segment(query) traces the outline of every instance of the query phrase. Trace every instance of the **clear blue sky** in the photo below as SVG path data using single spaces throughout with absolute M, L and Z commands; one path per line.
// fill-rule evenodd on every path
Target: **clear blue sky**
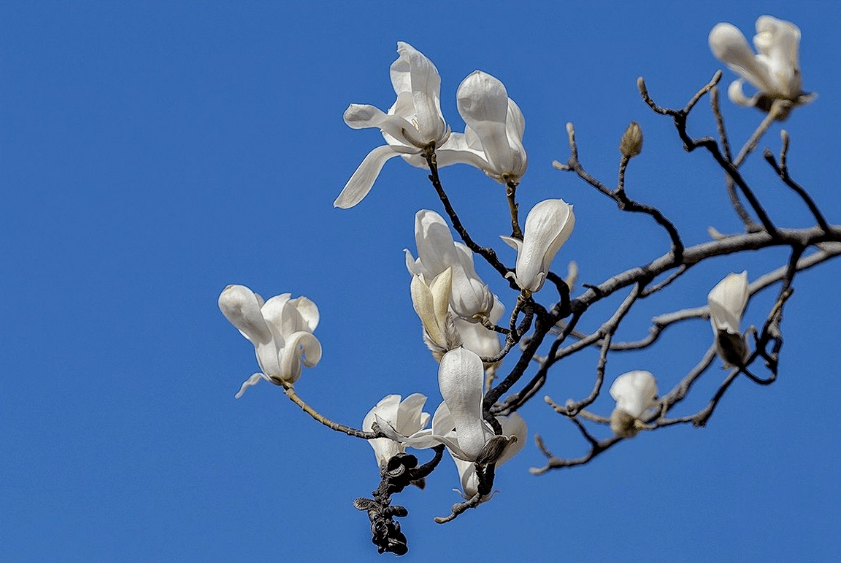
M 680 106 L 722 66 L 709 53 L 706 35 L 717 21 L 730 21 L 752 37 L 755 18 L 767 13 L 799 24 L 804 88 L 820 95 L 783 124 L 793 137 L 789 165 L 836 225 L 840 222 L 841 2 L 624 3 L 508 2 L 0 2 L 0 9 L 0 562 L 278 561 L 382 561 L 370 543 L 367 518 L 350 504 L 379 483 L 373 453 L 365 442 L 340 436 L 314 423 L 271 385 L 262 384 L 235 401 L 240 383 L 256 369 L 252 346 L 221 316 L 215 300 L 227 283 L 242 283 L 266 296 L 288 292 L 314 299 L 321 311 L 322 362 L 297 383 L 297 392 L 327 416 L 355 426 L 385 394 L 423 392 L 437 406 L 436 365 L 421 342 L 402 251 L 413 246 L 413 216 L 419 208 L 442 210 L 422 171 L 392 159 L 365 201 L 350 211 L 330 206 L 367 151 L 383 142 L 377 131 L 351 131 L 341 113 L 352 101 L 387 108 L 394 102 L 388 74 L 398 40 L 409 42 L 436 63 L 442 77 L 442 107 L 455 131 L 464 127 L 455 109 L 455 90 L 464 76 L 479 68 L 501 79 L 525 115 L 530 168 L 519 188 L 523 209 L 551 196 L 575 204 L 576 229 L 554 264 L 561 273 L 572 258 L 591 284 L 664 253 L 668 241 L 644 218 L 622 216 L 609 201 L 549 163 L 567 158 L 564 123 L 575 122 L 584 166 L 610 184 L 616 176 L 619 136 L 631 119 L 642 124 L 646 146 L 627 174 L 629 194 L 662 208 L 682 228 L 688 245 L 707 240 L 707 225 L 729 233 L 740 228 L 726 201 L 721 175 L 704 154 L 684 154 L 668 119 L 654 115 L 641 101 L 634 85 L 639 74 L 662 105 Z M 447 459 L 424 491 L 410 490 L 395 499 L 411 512 L 402 522 L 411 547 L 405 561 L 837 561 L 841 555 L 841 320 L 840 262 L 800 275 L 785 317 L 780 381 L 765 389 L 739 379 L 706 428 L 674 427 L 624 442 L 589 465 L 533 478 L 527 471 L 545 460 L 532 442 L 497 474 L 497 497 L 446 526 L 432 523 L 456 501 L 457 474 Z M 506 203 L 500 187 L 474 169 L 456 166 L 441 173 L 455 204 L 480 242 L 495 245 L 509 264 L 514 256 L 496 237 L 506 233 Z M 729 271 L 747 269 L 752 280 L 786 258 L 777 250 L 764 257 L 744 255 L 720 259 L 687 275 L 682 286 L 635 311 L 619 338 L 639 338 L 655 313 L 704 304 L 708 289 Z M 668 390 L 709 346 L 709 324 L 701 321 L 670 332 L 660 350 L 612 358 L 607 379 L 631 369 L 649 369 Z M 756 155 L 744 169 L 775 220 L 788 227 L 809 226 L 811 218 Z M 575 458 L 587 449 L 571 425 L 536 400 L 520 412 L 557 455 Z M 560 364 L 544 390 L 559 402 L 586 394 L 595 371 L 595 353 Z M 744 141 L 763 116 L 722 100 L 732 139 Z M 724 374 L 715 366 L 681 412 L 702 407 Z M 745 324 L 761 322 L 773 296 L 768 292 L 748 308 Z M 696 136 L 715 132 L 705 103 L 689 127 Z M 779 151 L 779 123 L 761 144 Z M 510 307 L 514 297 L 498 279 L 492 283 Z M 604 396 L 593 409 L 607 415 L 612 402 Z M 592 329 L 603 308 L 582 327 Z

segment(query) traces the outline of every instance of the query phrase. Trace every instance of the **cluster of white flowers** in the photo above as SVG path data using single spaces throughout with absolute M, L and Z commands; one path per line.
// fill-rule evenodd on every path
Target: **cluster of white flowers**
M 387 437 L 370 440 L 380 467 L 408 447 L 422 449 L 444 444 L 457 465 L 465 498 L 475 498 L 479 489 L 479 469 L 488 464 L 502 464 L 523 448 L 527 431 L 525 422 L 518 413 L 496 418 L 498 425 L 489 423 L 484 402 L 486 377 L 497 368 L 501 345 L 495 327 L 505 308 L 475 271 L 473 251 L 454 239 L 446 221 L 432 210 L 419 210 L 415 217 L 416 256 L 405 250 L 412 302 L 422 325 L 423 339 L 438 362 L 438 385 L 443 400 L 432 416 L 422 411 L 427 397 L 416 392 L 402 401 L 399 395 L 387 395 L 364 417 L 363 430 L 370 431 L 376 426 Z M 457 88 L 457 108 L 465 123 L 464 133 L 452 132 L 440 109 L 440 75 L 432 62 L 407 43 L 398 44 L 399 58 L 391 65 L 391 80 L 398 99 L 386 113 L 370 105 L 350 105 L 343 118 L 351 128 L 379 127 L 386 143 L 367 155 L 333 204 L 341 209 L 355 206 L 368 194 L 385 162 L 398 155 L 415 167 L 428 167 L 433 156 L 438 167 L 462 163 L 473 165 L 501 184 L 517 185 L 528 167 L 523 143 L 524 117 L 499 80 L 481 71 L 472 72 Z M 313 367 L 321 360 L 321 345 L 313 333 L 319 321 L 318 309 L 310 299 L 283 294 L 266 301 L 243 285 L 230 285 L 219 296 L 219 307 L 230 322 L 254 345 L 261 372 L 250 376 L 237 395 L 263 378 L 290 390 L 301 374 L 302 366 Z M 765 107 L 767 99 L 782 99 L 798 104 L 812 99 L 802 92 L 797 54 L 800 32 L 795 25 L 765 15 L 757 20 L 756 55 L 750 50 L 743 35 L 732 24 L 719 23 L 708 36 L 713 53 L 741 77 L 729 89 L 730 98 L 737 104 Z M 522 238 L 501 237 L 517 251 L 516 266 L 508 275 L 526 299 L 544 286 L 552 260 L 572 233 L 575 222 L 572 206 L 560 199 L 547 199 L 536 204 L 527 215 Z M 718 353 L 726 366 L 743 367 L 749 355 L 745 337 L 740 331 L 740 321 L 748 299 L 747 273 L 729 275 L 709 292 L 709 311 Z M 618 436 L 631 437 L 646 427 L 644 420 L 657 406 L 657 381 L 648 371 L 633 371 L 617 377 L 609 391 L 617 404 L 610 418 L 610 427 Z M 746 80 L 760 91 L 748 99 L 741 89 Z

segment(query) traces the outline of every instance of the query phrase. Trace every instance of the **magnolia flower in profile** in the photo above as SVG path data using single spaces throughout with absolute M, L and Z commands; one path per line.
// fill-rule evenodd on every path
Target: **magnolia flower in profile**
M 386 161 L 396 156 L 418 155 L 427 150 L 434 150 L 446 141 L 450 133 L 440 109 L 440 75 L 432 62 L 408 43 L 398 42 L 399 58 L 391 65 L 390 75 L 398 99 L 386 113 L 371 105 L 351 104 L 345 112 L 344 121 L 353 129 L 376 127 L 380 129 L 387 144 L 370 151 L 334 202 L 334 207 L 347 208 L 355 206 L 367 195 Z M 425 159 L 408 159 L 413 164 L 425 167 Z
M 410 435 L 420 431 L 426 427 L 431 415 L 422 411 L 427 398 L 421 394 L 415 393 L 402 400 L 400 395 L 389 395 L 379 401 L 375 407 L 370 410 L 363 420 L 362 429 L 367 432 L 373 431 L 373 425 L 377 418 L 386 422 L 399 433 L 405 435 Z M 368 441 L 374 450 L 377 461 L 380 468 L 386 467 L 389 460 L 396 455 L 405 452 L 405 445 L 388 438 L 376 438 Z
M 802 81 L 798 57 L 800 37 L 800 29 L 792 23 L 765 15 L 757 18 L 754 44 L 758 53 L 753 52 L 743 34 L 732 24 L 723 22 L 716 25 L 709 34 L 709 44 L 714 56 L 726 64 L 730 69 L 741 77 L 729 86 L 728 95 L 735 104 L 746 106 L 755 106 L 766 111 L 770 110 L 771 104 L 776 98 L 800 104 L 811 102 L 816 96 L 802 92 Z M 751 97 L 746 97 L 741 86 L 745 80 L 759 91 Z
M 475 71 L 462 82 L 457 91 L 457 108 L 466 125 L 464 134 L 453 133 L 437 153 L 438 165 L 443 166 L 459 163 L 469 164 L 483 170 L 487 175 L 504 184 L 510 182 L 517 183 L 527 170 L 527 156 L 522 143 L 525 125 L 524 118 L 518 106 L 510 99 L 504 86 L 497 78 L 481 71 Z
M 518 255 L 514 274 L 510 274 L 521 289 L 533 293 L 539 291 L 543 286 L 549 266 L 557 252 L 570 236 L 575 223 L 573 207 L 560 199 L 542 201 L 534 206 L 527 216 L 522 240 L 506 236 L 500 237 L 510 246 L 517 250 Z
M 410 288 L 414 308 L 422 323 L 424 331 L 424 340 L 436 359 L 440 361 L 442 355 L 449 350 L 461 345 L 460 337 L 454 326 L 452 315 L 449 312 L 449 306 L 452 282 L 452 270 L 449 268 L 427 283 L 422 275 L 415 275 L 412 280 Z
M 273 297 L 266 301 L 247 287 L 240 285 L 229 285 L 222 292 L 218 301 L 220 309 L 227 319 L 254 345 L 258 362 L 262 372 L 256 373 L 244 382 L 236 397 L 240 397 L 246 389 L 263 378 L 280 386 L 282 381 L 290 385 L 299 379 L 303 366 L 314 367 L 320 360 L 322 353 L 321 345 L 313 333 L 319 321 L 319 313 L 315 303 L 305 297 L 292 299 L 289 293 Z
M 740 274 L 730 273 L 709 292 L 708 297 L 711 323 L 716 340 L 716 350 L 726 366 L 742 366 L 749 355 L 746 339 L 740 330 L 741 318 L 747 303 L 749 295 L 747 276 L 748 272 L 744 271 Z
M 380 418 L 376 418 L 382 431 L 390 438 L 408 446 L 420 449 L 433 447 L 438 444 L 444 444 L 453 456 L 464 461 L 484 464 L 497 463 L 511 446 L 525 437 L 516 434 L 498 436 L 483 418 L 484 376 L 482 361 L 477 354 L 460 347 L 445 353 L 440 362 L 438 375 L 441 394 L 444 400 L 433 415 L 431 429 L 423 430 L 408 436 L 401 434 Z M 521 429 L 525 432 L 525 423 Z M 513 426 L 519 431 L 521 427 Z
M 495 297 L 477 274 L 474 267 L 472 251 L 463 244 L 454 242 L 449 228 L 441 215 L 429 210 L 419 210 L 415 218 L 415 238 L 419 256 L 416 261 L 410 251 L 406 250 L 406 262 L 408 271 L 414 275 L 421 275 L 425 279 L 433 279 L 447 269 L 452 270 L 452 290 L 450 298 L 450 306 L 454 314 L 470 322 L 476 322 L 488 317 L 495 306 Z
M 644 426 L 640 419 L 645 412 L 657 404 L 655 399 L 658 392 L 656 380 L 652 374 L 647 371 L 636 370 L 618 376 L 610 388 L 610 395 L 616 400 L 616 406 L 611 414 L 610 421 L 611 430 L 619 436 L 627 438 L 635 436 Z

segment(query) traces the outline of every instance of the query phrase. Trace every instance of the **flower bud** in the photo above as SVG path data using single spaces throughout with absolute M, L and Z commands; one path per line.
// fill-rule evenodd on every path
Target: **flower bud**
M 635 157 L 641 153 L 643 141 L 643 135 L 640 127 L 638 123 L 632 121 L 625 131 L 620 142 L 619 149 L 624 157 L 629 158 Z

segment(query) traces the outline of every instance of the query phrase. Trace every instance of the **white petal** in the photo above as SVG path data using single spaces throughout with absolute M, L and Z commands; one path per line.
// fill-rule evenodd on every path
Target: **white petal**
M 247 287 L 240 285 L 228 285 L 220 295 L 218 302 L 219 308 L 228 320 L 250 341 L 254 344 L 267 343 L 272 340 L 272 335 L 261 313 L 261 299 Z
M 373 430 L 373 424 L 379 414 L 383 419 L 392 421 L 397 419 L 401 396 L 399 395 L 388 395 L 380 401 L 369 412 L 364 418 L 362 426 L 363 431 L 369 432 Z M 368 441 L 374 451 L 379 466 L 382 467 L 392 457 L 402 451 L 402 446 L 398 443 L 388 438 L 377 438 Z
M 481 149 L 481 143 L 477 140 L 478 148 L 470 145 L 466 134 L 456 133 L 452 133 L 444 144 L 436 150 L 437 163 L 439 168 L 456 164 L 467 164 L 485 171 L 490 166 L 484 153 Z M 471 131 L 468 127 L 466 130 Z
M 412 434 L 422 429 L 424 425 L 422 423 L 422 410 L 427 398 L 424 394 L 415 393 L 409 396 L 400 403 L 397 415 L 396 424 L 396 429 L 402 434 Z
M 267 379 L 265 375 L 261 373 L 255 373 L 246 380 L 242 385 L 239 391 L 235 396 L 236 399 L 239 399 L 244 393 L 246 389 L 252 386 L 257 384 L 261 379 Z
M 508 111 L 508 94 L 501 81 L 481 71 L 474 71 L 460 85 L 457 92 L 457 104 L 458 110 L 465 122 L 479 137 L 489 166 L 488 172 L 498 175 L 511 171 L 513 167 L 513 156 L 506 129 L 506 122 Z
M 743 82 L 742 78 L 732 82 L 728 88 L 728 97 L 735 104 L 747 107 L 751 107 L 755 106 L 761 94 L 757 93 L 750 97 L 747 97 L 744 93 L 742 88 Z
M 623 374 L 617 377 L 610 389 L 610 394 L 616 401 L 617 407 L 635 418 L 639 418 L 645 411 L 654 405 L 654 400 L 658 392 L 656 380 L 650 372 L 639 370 Z
M 280 378 L 290 383 L 294 383 L 300 376 L 302 363 L 307 367 L 314 367 L 320 361 L 322 354 L 322 349 L 320 343 L 314 335 L 308 332 L 301 331 L 293 334 L 289 337 L 281 355 L 281 371 L 279 375 Z
M 730 273 L 711 290 L 708 296 L 708 302 L 710 309 L 711 324 L 715 333 L 719 330 L 724 330 L 732 334 L 740 334 L 740 321 L 748 299 L 748 291 L 747 272 L 745 271 L 740 274 Z
M 418 252 L 418 258 L 433 277 L 438 275 L 458 261 L 453 238 L 449 227 L 442 217 L 434 211 L 422 209 L 415 214 L 415 239 Z
M 319 311 L 315 303 L 309 299 L 303 296 L 290 300 L 290 305 L 294 307 L 299 314 L 303 324 L 299 330 L 305 330 L 312 333 L 316 329 L 320 319 Z
M 716 25 L 709 34 L 709 44 L 714 56 L 723 62 L 732 70 L 760 90 L 768 92 L 774 90 L 773 85 L 767 65 L 758 60 L 748 44 L 743 34 L 732 24 L 722 22 Z
M 344 209 L 350 208 L 358 204 L 368 193 L 386 161 L 398 155 L 389 144 L 374 149 L 364 159 L 333 204 L 336 207 Z
M 484 374 L 481 360 L 476 354 L 461 347 L 444 354 L 439 367 L 439 385 L 442 396 L 449 409 L 455 423 L 458 445 L 470 461 L 474 460 L 481 451 L 490 435 L 482 418 L 483 386 Z

